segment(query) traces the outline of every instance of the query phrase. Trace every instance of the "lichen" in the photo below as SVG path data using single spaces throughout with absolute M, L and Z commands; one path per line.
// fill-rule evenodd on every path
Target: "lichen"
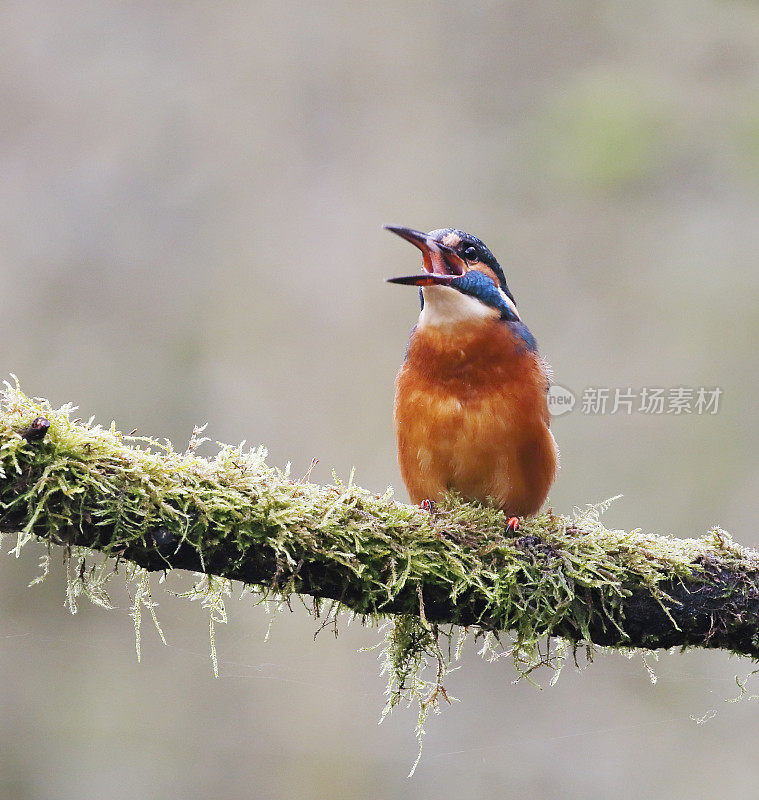
M 460 627 L 482 640 L 481 654 L 492 659 L 509 654 L 520 676 L 529 676 L 539 664 L 559 669 L 568 650 L 577 655 L 578 642 L 589 640 L 592 621 L 623 629 L 625 600 L 634 589 L 645 588 L 667 608 L 664 586 L 673 580 L 689 581 L 715 561 L 726 569 L 759 568 L 756 554 L 736 545 L 724 531 L 715 529 L 698 539 L 680 539 L 607 529 L 599 519 L 607 504 L 590 505 L 565 516 L 549 510 L 523 522 L 517 535 L 506 532 L 502 512 L 451 496 L 432 513 L 393 500 L 391 489 L 379 495 L 334 477 L 334 484 L 322 487 L 266 465 L 266 449 L 224 445 L 211 459 L 197 455 L 203 429 L 196 428 L 186 452 L 177 452 L 169 441 L 123 435 L 112 423 L 108 428 L 73 418 L 74 406 L 52 407 L 47 401 L 26 397 L 17 385 L 6 384 L 0 403 L 0 529 L 17 534 L 11 554 L 40 538 L 65 548 L 69 571 L 68 602 L 73 612 L 81 595 L 108 608 L 107 579 L 121 560 L 136 561 L 141 566 L 130 566 L 138 657 L 142 611 L 148 610 L 161 636 L 146 568 L 168 570 L 189 553 L 203 572 L 185 596 L 198 600 L 209 610 L 213 671 L 218 674 L 213 625 L 227 620 L 224 605 L 232 576 L 255 575 L 248 582 L 259 599 L 281 601 L 306 589 L 329 602 L 328 621 L 343 609 L 369 623 L 386 623 L 385 668 L 388 675 L 388 711 L 404 699 L 419 703 L 419 735 L 427 714 L 449 698 L 442 682 L 461 649 Z M 29 442 L 20 434 L 38 415 L 46 417 L 51 425 L 43 441 Z M 576 631 L 572 642 L 562 641 L 557 632 Z M 324 610 L 318 598 L 310 608 L 318 615 Z M 44 576 L 50 563 L 46 552 L 41 564 Z M 586 602 L 591 591 L 599 602 Z M 441 607 L 451 612 L 441 620 Z

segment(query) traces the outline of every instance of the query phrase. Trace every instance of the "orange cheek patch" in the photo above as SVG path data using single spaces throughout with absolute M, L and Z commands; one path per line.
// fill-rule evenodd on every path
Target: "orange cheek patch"
M 499 279 L 491 268 L 483 264 L 478 264 L 470 269 L 473 271 L 477 271 L 487 276 L 493 282 L 495 286 L 499 287 L 500 285 Z

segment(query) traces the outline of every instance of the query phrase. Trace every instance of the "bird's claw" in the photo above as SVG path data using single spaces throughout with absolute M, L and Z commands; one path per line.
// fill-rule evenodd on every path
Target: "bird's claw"
M 513 516 L 508 519 L 506 528 L 506 532 L 512 531 L 512 532 L 516 533 L 519 527 L 520 521 L 518 517 Z

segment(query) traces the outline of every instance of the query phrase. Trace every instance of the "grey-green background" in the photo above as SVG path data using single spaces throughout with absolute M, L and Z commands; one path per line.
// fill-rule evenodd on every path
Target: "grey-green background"
M 429 229 L 453 224 L 482 236 L 501 260 L 522 311 L 562 384 L 579 393 L 587 386 L 720 386 L 725 392 L 717 416 L 583 415 L 578 409 L 554 422 L 564 464 L 550 500 L 560 510 L 624 493 L 607 514 L 608 524 L 692 536 L 718 522 L 746 544 L 758 545 L 757 370 L 759 271 L 759 7 L 747 2 L 339 2 L 168 3 L 8 0 L 0 5 L 0 313 L 4 374 L 16 372 L 26 392 L 79 403 L 79 415 L 183 442 L 204 421 L 213 440 L 268 444 L 271 463 L 302 474 L 316 456 L 315 481 L 329 482 L 331 468 L 378 492 L 391 484 L 405 497 L 396 467 L 391 422 L 392 382 L 418 307 L 414 291 L 383 284 L 383 278 L 416 269 L 413 249 L 381 230 L 382 222 Z M 0 561 L 0 795 L 4 798 L 598 798 L 749 797 L 756 791 L 759 704 L 725 702 L 752 665 L 720 653 L 666 654 L 655 667 L 660 681 L 652 686 L 639 659 L 602 655 L 583 673 L 567 668 L 553 689 L 515 685 L 509 663 L 484 664 L 471 647 L 449 684 L 461 701 L 429 721 L 424 758 L 413 781 L 405 778 L 415 753 L 413 712 L 399 712 L 377 728 L 383 688 L 374 652 L 357 652 L 380 636 L 357 625 L 313 638 L 315 624 L 299 606 L 279 617 L 266 643 L 268 616 L 248 598 L 230 602 L 231 623 L 217 632 L 221 677 L 210 674 L 206 616 L 198 606 L 158 593 L 168 648 L 146 627 L 141 665 L 136 662 L 127 597 L 115 582 L 116 612 L 83 605 L 74 618 L 62 606 L 65 580 L 59 560 L 47 584 L 27 590 L 41 547 Z

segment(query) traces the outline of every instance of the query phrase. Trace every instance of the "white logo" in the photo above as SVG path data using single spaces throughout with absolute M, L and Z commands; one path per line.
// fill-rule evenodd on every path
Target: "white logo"
M 547 395 L 549 413 L 553 416 L 559 416 L 571 412 L 575 404 L 576 399 L 573 393 L 568 389 L 558 384 L 552 384 L 549 389 Z

